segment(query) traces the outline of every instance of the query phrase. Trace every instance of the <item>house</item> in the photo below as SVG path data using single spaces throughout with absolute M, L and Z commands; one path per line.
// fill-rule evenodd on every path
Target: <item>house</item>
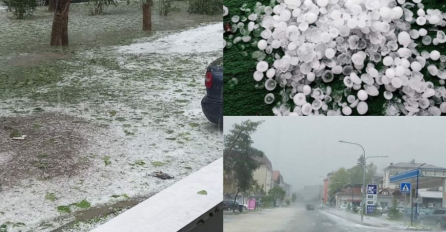
M 262 190 L 266 193 L 272 188 L 273 188 L 274 183 L 273 182 L 273 172 L 272 165 L 270 161 L 266 155 L 261 156 L 263 157 L 257 157 L 254 159 L 260 163 L 260 167 L 254 171 L 253 176 L 254 179 L 261 188 L 262 186 Z
M 283 181 L 283 177 L 280 172 L 281 171 L 273 171 L 273 178 L 274 186 L 272 187 L 277 186 L 281 186 L 281 184 Z
M 331 172 L 327 174 L 327 179 L 326 177 L 323 181 L 323 194 L 322 199 L 324 204 L 327 204 L 328 200 L 328 194 L 330 178 L 333 173 L 334 172 Z
M 390 165 L 384 169 L 384 173 L 383 180 L 382 188 L 389 189 L 396 189 L 400 187 L 396 184 L 392 183 L 390 183 L 390 177 L 412 170 L 416 169 L 422 165 L 423 165 L 423 168 L 441 168 L 433 165 L 420 163 L 416 163 L 415 160 L 413 160 L 407 163 L 403 162 L 402 162 L 394 164 L 395 163 L 390 163 Z
M 384 188 L 382 189 L 378 188 L 377 204 L 383 207 L 383 208 L 388 207 L 392 207 L 394 199 L 396 200 L 397 206 L 398 207 L 408 207 L 409 203 L 409 194 L 405 195 L 406 194 L 401 193 L 399 189 L 394 189 Z
M 338 208 L 342 205 L 350 205 L 352 204 L 356 206 L 359 206 L 362 200 L 362 196 L 361 189 L 362 185 L 360 184 L 353 184 L 351 185 L 347 185 L 345 186 L 338 192 L 335 195 L 336 208 Z

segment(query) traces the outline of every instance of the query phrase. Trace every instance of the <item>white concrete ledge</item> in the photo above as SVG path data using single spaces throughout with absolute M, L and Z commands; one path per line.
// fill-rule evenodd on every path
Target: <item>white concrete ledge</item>
M 223 158 L 212 163 L 187 177 L 141 203 L 119 215 L 115 218 L 91 231 L 93 232 L 176 232 L 182 229 L 205 214 L 218 205 L 223 201 Z M 207 195 L 201 195 L 197 193 L 203 190 L 207 191 Z

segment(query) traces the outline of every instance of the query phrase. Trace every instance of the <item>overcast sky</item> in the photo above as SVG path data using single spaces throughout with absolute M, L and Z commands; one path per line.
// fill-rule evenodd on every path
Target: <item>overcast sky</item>
M 386 158 L 369 158 L 368 163 L 372 161 L 378 168 L 378 173 L 383 174 L 383 169 L 391 163 L 408 162 L 413 159 L 418 163 L 426 163 L 446 168 L 446 119 L 439 117 L 232 117 L 224 116 L 224 133 L 228 134 L 233 124 L 249 119 L 253 121 L 265 120 L 265 121 L 252 136 L 255 148 L 262 150 L 272 163 L 273 169 L 281 172 L 285 181 L 293 186 L 293 191 L 298 190 L 305 185 L 321 184 L 324 177 L 331 171 L 335 171 L 341 167 L 349 168 L 355 165 L 357 160 L 362 153 L 362 149 L 358 146 L 337 142 L 342 140 L 361 144 L 365 148 L 366 156 L 390 156 Z

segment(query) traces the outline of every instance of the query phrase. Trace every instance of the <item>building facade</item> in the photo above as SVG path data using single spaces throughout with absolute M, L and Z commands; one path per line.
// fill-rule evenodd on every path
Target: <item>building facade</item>
M 258 183 L 258 185 L 262 187 L 263 191 L 267 194 L 269 190 L 274 187 L 273 176 L 273 172 L 272 165 L 270 161 L 266 155 L 263 155 L 263 157 L 256 157 L 256 160 L 261 163 L 260 167 L 254 171 L 253 176 L 254 180 Z
M 424 163 L 417 163 L 413 160 L 409 162 L 402 162 L 394 164 L 395 163 L 390 163 L 390 165 L 384 169 L 384 173 L 383 180 L 382 188 L 391 189 L 397 189 L 400 187 L 396 184 L 392 183 L 390 183 L 390 177 L 406 172 L 412 170 L 416 169 L 422 165 Z M 422 168 L 441 168 L 436 166 L 428 164 L 424 164 Z

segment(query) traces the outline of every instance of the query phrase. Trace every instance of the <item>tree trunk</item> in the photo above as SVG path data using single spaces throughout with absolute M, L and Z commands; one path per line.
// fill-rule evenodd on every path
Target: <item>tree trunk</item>
M 57 0 L 49 0 L 48 7 L 48 11 L 53 12 L 54 12 Z
M 151 31 L 152 29 L 151 12 L 151 6 L 150 2 L 147 2 L 142 5 L 143 13 L 143 30 L 146 31 Z
M 56 3 L 52 28 L 51 41 L 50 45 L 53 46 L 67 46 L 68 44 L 68 14 L 69 12 L 70 0 L 57 0 Z
M 237 197 L 239 193 L 239 190 L 238 190 L 235 196 L 233 205 L 235 205 Z M 233 207 L 233 212 L 235 212 L 235 210 Z M 238 208 L 238 207 L 237 206 L 237 208 Z

